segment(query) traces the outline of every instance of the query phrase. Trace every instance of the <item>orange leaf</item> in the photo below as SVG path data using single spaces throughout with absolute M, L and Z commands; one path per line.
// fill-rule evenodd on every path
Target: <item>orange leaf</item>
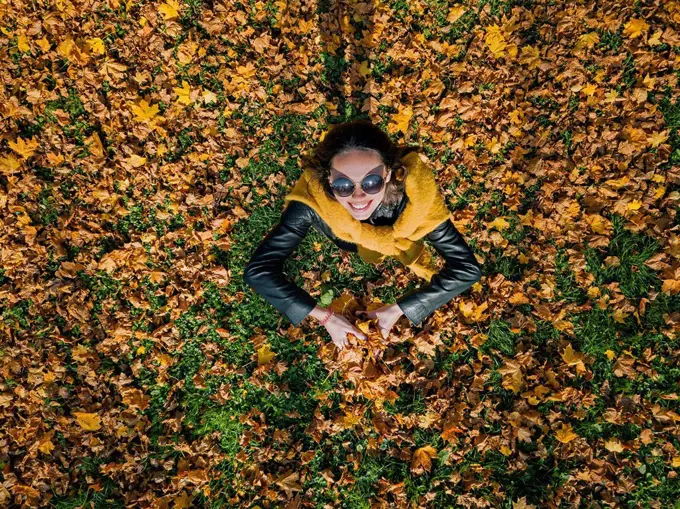
M 427 446 L 416 449 L 411 460 L 410 469 L 416 475 L 431 471 L 432 459 L 437 457 L 437 451 L 432 446 L 428 445 Z

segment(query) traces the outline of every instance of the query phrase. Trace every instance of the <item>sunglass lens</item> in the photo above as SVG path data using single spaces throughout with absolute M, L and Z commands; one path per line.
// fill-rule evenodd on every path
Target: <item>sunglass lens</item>
M 331 185 L 333 190 L 338 196 L 345 197 L 349 196 L 353 193 L 354 189 L 354 183 L 350 180 L 346 178 L 340 177 L 334 181 Z
M 382 189 L 383 185 L 383 178 L 379 175 L 371 175 L 362 180 L 362 188 L 366 193 L 371 194 L 376 194 Z

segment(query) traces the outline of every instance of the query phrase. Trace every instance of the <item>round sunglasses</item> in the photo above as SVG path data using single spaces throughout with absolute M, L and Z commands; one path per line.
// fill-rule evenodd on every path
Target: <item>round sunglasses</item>
M 343 176 L 335 179 L 331 184 L 331 188 L 336 195 L 340 197 L 347 197 L 352 195 L 355 189 L 355 182 L 348 178 Z M 382 176 L 378 174 L 373 174 L 365 176 L 361 183 L 362 190 L 368 194 L 376 194 L 380 192 L 384 186 L 385 182 Z

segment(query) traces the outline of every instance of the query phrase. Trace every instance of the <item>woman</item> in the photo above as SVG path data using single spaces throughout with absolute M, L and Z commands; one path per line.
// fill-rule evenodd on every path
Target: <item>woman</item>
M 375 319 L 384 338 L 403 314 L 412 324 L 418 325 L 435 310 L 468 288 L 481 278 L 480 266 L 467 244 L 450 220 L 450 215 L 430 169 L 417 154 L 417 147 L 396 146 L 384 131 L 368 121 L 358 120 L 335 125 L 309 155 L 302 158 L 305 170 L 289 195 L 285 197 L 285 207 L 279 224 L 268 234 L 255 251 L 244 273 L 244 281 L 297 326 L 306 316 L 311 316 L 326 328 L 335 345 L 340 349 L 348 344 L 347 334 L 351 333 L 362 340 L 367 337 L 344 317 L 320 306 L 306 291 L 286 279 L 282 273 L 283 262 L 303 239 L 311 225 L 324 234 L 341 249 L 357 253 L 366 261 L 378 263 L 386 256 L 394 256 L 429 283 L 402 297 L 394 304 L 384 306 L 371 312 L 359 312 L 362 316 Z M 421 240 L 425 236 L 447 262 L 438 274 L 427 262 L 428 254 Z

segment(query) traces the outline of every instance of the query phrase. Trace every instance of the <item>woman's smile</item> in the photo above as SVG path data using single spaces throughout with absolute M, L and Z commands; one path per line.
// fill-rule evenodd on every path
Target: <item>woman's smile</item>
M 357 204 L 349 203 L 349 204 L 354 210 L 361 211 L 366 210 L 370 205 L 372 201 L 372 200 L 369 201 L 362 204 Z

